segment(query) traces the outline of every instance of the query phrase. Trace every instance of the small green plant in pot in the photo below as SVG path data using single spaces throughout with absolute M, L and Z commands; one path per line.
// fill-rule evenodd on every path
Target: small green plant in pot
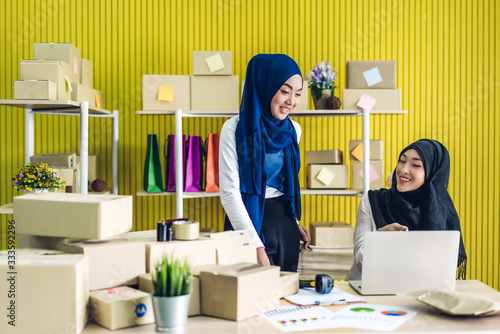
M 152 295 L 156 326 L 156 331 L 161 332 L 179 332 L 183 331 L 187 320 L 191 287 L 193 275 L 192 269 L 185 260 L 180 260 L 173 257 L 164 256 L 154 267 L 152 273 L 153 286 L 155 291 Z

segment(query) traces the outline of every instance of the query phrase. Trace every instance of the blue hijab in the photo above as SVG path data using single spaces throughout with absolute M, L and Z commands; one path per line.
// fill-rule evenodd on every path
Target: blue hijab
M 301 71 L 294 60 L 284 54 L 260 54 L 253 57 L 248 64 L 244 89 L 240 110 L 239 119 L 235 132 L 239 167 L 240 187 L 242 199 L 258 235 L 264 240 L 261 234 L 261 230 L 265 199 L 267 174 L 264 166 L 266 153 L 274 153 L 284 150 L 284 178 L 283 189 L 278 189 L 284 193 L 284 200 L 290 201 L 292 213 L 296 219 L 300 219 L 301 215 L 300 190 L 298 175 L 300 164 L 299 148 L 295 129 L 289 117 L 281 121 L 272 116 L 270 108 L 272 99 L 284 83 L 291 77 L 295 75 L 301 76 Z

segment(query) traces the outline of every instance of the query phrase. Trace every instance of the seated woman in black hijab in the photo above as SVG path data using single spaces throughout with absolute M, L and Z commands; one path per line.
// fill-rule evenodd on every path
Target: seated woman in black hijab
M 358 209 L 354 238 L 354 263 L 345 280 L 361 280 L 364 239 L 365 233 L 374 231 L 442 230 L 460 230 L 460 222 L 456 210 L 447 190 L 450 170 L 450 159 L 447 149 L 438 141 L 427 139 L 421 139 L 405 148 L 400 154 L 398 163 L 392 176 L 392 185 L 390 189 L 383 189 L 372 191 L 362 197 Z M 466 255 L 462 237 L 460 241 L 457 277 L 465 280 L 466 270 Z

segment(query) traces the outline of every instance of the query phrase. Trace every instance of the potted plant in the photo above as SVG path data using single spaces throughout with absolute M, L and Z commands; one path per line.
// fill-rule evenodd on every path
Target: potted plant
M 154 266 L 152 273 L 152 280 L 155 293 L 151 293 L 156 325 L 156 331 L 161 332 L 179 332 L 183 330 L 187 320 L 192 279 L 193 275 L 192 270 L 185 260 L 174 259 L 173 257 L 163 256 L 161 260 Z
M 341 105 L 340 99 L 334 95 L 334 90 L 336 87 L 334 83 L 336 79 L 336 73 L 334 68 L 330 65 L 328 61 L 324 61 L 315 65 L 308 78 L 309 87 L 311 88 L 315 109 L 319 110 L 324 109 L 339 109 Z
M 54 169 L 46 163 L 37 163 L 33 166 L 30 162 L 20 168 L 16 174 L 12 179 L 14 189 L 18 190 L 23 190 L 29 192 L 46 192 L 53 189 L 56 189 L 64 191 L 66 182 L 56 175 L 58 174 L 52 170 Z

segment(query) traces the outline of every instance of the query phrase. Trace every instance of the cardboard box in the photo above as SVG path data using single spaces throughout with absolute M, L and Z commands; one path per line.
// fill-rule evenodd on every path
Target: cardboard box
M 188 312 L 188 316 L 193 316 L 200 315 L 201 313 L 200 285 L 200 281 L 198 277 L 194 276 L 192 280 L 191 291 L 190 290 L 191 295 L 190 299 Z M 147 273 L 139 276 L 138 278 L 139 284 L 139 289 L 147 293 L 153 293 L 154 291 L 151 274 Z
M 232 75 L 232 51 L 193 51 L 193 75 Z
M 310 151 L 306 151 L 306 165 L 313 164 L 343 164 L 343 152 L 339 150 L 333 149 L 335 150 L 324 150 Z
M 102 326 L 111 330 L 141 325 L 154 323 L 155 321 L 152 302 L 150 294 L 125 286 L 115 288 L 90 292 L 91 319 Z
M 89 107 L 90 105 L 90 97 L 92 96 L 93 90 L 91 87 L 87 86 L 74 82 L 70 85 L 72 86 L 71 100 L 78 102 L 87 101 L 89 102 Z
M 241 263 L 227 266 L 223 266 L 211 271 L 203 271 L 200 273 L 201 287 L 201 310 L 202 314 L 226 319 L 238 321 L 249 318 L 274 309 L 278 307 L 281 291 L 279 287 L 280 275 L 279 267 L 275 266 L 264 266 L 257 264 Z
M 353 246 L 354 228 L 350 225 L 344 222 L 311 222 L 310 224 L 311 244 L 317 246 L 335 247 L 342 246 Z
M 228 231 L 210 234 L 210 238 L 215 239 L 216 245 L 215 243 L 217 258 L 217 264 L 223 264 L 228 265 L 242 262 L 253 263 L 257 263 L 256 248 L 247 230 L 240 230 L 236 231 Z
M 312 189 L 346 189 L 348 185 L 348 169 L 347 165 L 323 164 L 313 164 L 307 165 L 306 172 L 306 178 L 307 188 Z
M 80 54 L 80 50 L 76 47 L 68 43 L 34 43 L 34 59 L 43 60 L 61 60 L 70 65 L 73 73 L 77 75 L 76 80 L 72 80 L 71 82 L 79 82 Z
M 281 298 L 298 293 L 299 291 L 299 274 L 296 272 L 291 272 L 281 271 L 280 274 L 280 281 L 279 286 L 281 289 Z
M 71 95 L 70 86 L 72 77 L 68 64 L 62 61 L 51 61 L 29 60 L 22 60 L 20 66 L 20 80 L 48 80 L 57 84 L 57 100 L 71 100 Z
M 344 280 L 354 261 L 353 248 L 352 246 L 338 247 L 329 247 L 311 246 L 313 250 L 307 250 L 301 253 L 299 257 L 298 273 L 301 278 L 312 278 L 314 279 L 317 274 L 326 274 L 330 276 L 334 279 Z
M 56 153 L 57 154 L 36 154 L 31 156 L 29 161 L 33 164 L 40 163 L 46 163 L 50 166 L 57 167 L 71 168 L 76 169 L 76 153 L 64 153 L 60 154 Z
M 4 315 L 0 325 L 0 333 L 64 333 L 77 334 L 81 333 L 87 321 L 87 315 L 86 308 L 89 296 L 88 279 L 88 265 L 87 258 L 83 255 L 57 254 L 50 252 L 46 255 L 42 253 L 25 254 L 16 249 L 17 255 L 14 271 L 8 267 L 8 253 L 0 254 L 0 270 L 3 274 L 0 284 L 0 302 L 2 306 Z
M 169 256 L 174 256 L 180 259 L 186 259 L 191 267 L 216 264 L 216 259 L 215 240 L 210 238 L 201 237 L 197 240 L 186 241 L 176 240 L 165 242 L 157 242 L 157 230 L 148 230 L 150 231 L 145 231 L 125 233 L 121 238 L 127 240 L 135 240 L 145 242 L 146 248 L 146 272 L 149 273 L 157 262 L 159 262 L 164 255 Z
M 90 190 L 90 186 L 95 179 L 100 178 L 101 178 L 101 173 L 100 156 L 98 155 L 88 155 L 88 174 L 89 188 Z M 76 160 L 78 164 L 80 161 L 80 156 L 76 154 Z
M 80 61 L 80 75 L 79 73 L 80 78 L 79 83 L 85 86 L 92 87 L 93 87 L 93 65 L 92 61 L 85 59 L 81 58 Z
M 357 104 L 363 94 L 366 94 L 377 100 L 372 110 L 401 110 L 401 91 L 397 89 L 343 89 L 343 98 L 342 102 L 344 110 L 361 110 L 362 108 L 358 107 Z
M 47 80 L 14 80 L 14 99 L 19 99 L 52 100 L 57 100 L 57 83 Z
M 377 190 L 384 187 L 385 183 L 385 179 L 383 173 L 383 160 L 370 160 L 370 190 Z M 353 160 L 352 173 L 352 185 L 353 189 L 363 189 L 363 179 L 361 175 L 363 171 L 363 163 Z
M 137 276 L 146 273 L 145 254 L 145 246 L 143 242 L 128 241 L 120 240 L 113 240 L 98 242 L 92 240 L 86 241 L 71 241 L 67 240 L 57 245 L 57 249 L 69 253 L 86 254 L 89 264 L 89 290 L 96 290 L 115 287 L 122 285 L 133 285 L 138 284 Z
M 78 193 L 79 191 L 77 176 L 78 174 L 77 170 L 73 168 L 58 167 L 54 167 L 52 171 L 56 172 L 58 177 L 62 177 L 62 180 L 66 182 L 66 191 L 64 192 L 73 193 Z
M 239 110 L 239 95 L 238 76 L 191 76 L 191 110 L 204 111 L 223 111 L 230 110 L 232 111 Z
M 142 93 L 143 111 L 173 111 L 177 109 L 187 110 L 191 110 L 190 103 L 191 99 L 190 82 L 190 76 L 182 75 L 143 75 L 142 80 Z M 173 101 L 162 101 L 158 99 L 158 95 L 160 86 L 173 87 L 174 89 Z
M 370 150 L 370 155 L 369 153 L 370 160 L 383 160 L 384 157 L 383 140 L 369 140 Z M 353 150 L 358 149 L 356 152 L 356 156 L 363 157 L 363 149 L 362 140 L 349 140 L 349 153 L 350 151 L 349 158 L 350 160 L 354 160 L 363 161 L 357 158 L 352 155 Z
M 347 89 L 396 89 L 397 77 L 397 61 L 387 60 L 385 61 L 347 61 Z M 379 74 L 379 78 L 374 82 L 381 80 L 381 81 L 370 86 L 368 84 L 370 81 L 370 74 L 374 80 Z M 368 80 L 364 77 L 368 75 Z M 371 72 L 366 72 L 371 70 Z
M 132 226 L 132 196 L 104 195 L 93 195 L 62 193 L 49 193 L 40 195 L 30 194 L 14 197 L 14 218 L 16 222 L 16 232 L 20 234 L 87 239 L 105 239 L 122 234 L 131 230 Z

